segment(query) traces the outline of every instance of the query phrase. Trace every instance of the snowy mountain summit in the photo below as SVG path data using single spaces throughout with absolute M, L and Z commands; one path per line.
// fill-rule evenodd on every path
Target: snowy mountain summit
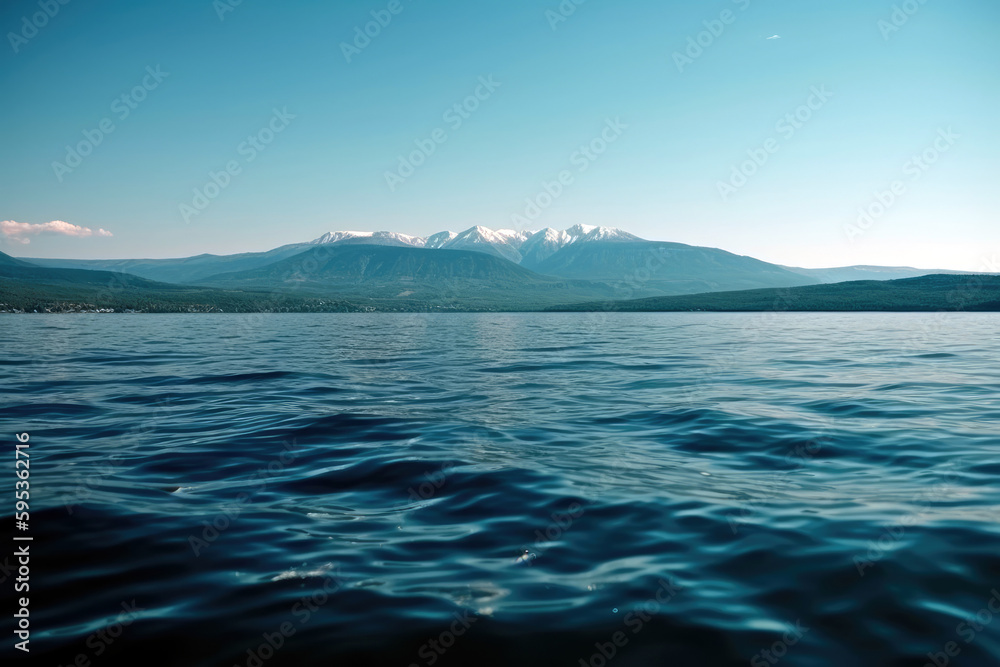
M 527 260 L 534 264 L 541 261 L 570 245 L 594 242 L 627 242 L 644 240 L 620 229 L 579 224 L 562 231 L 549 228 L 536 231 L 495 230 L 480 226 L 472 227 L 460 233 L 445 231 L 426 237 L 419 237 L 385 231 L 374 232 L 344 231 L 330 232 L 310 243 L 314 245 L 341 243 L 404 246 L 435 249 L 472 250 L 492 254 L 517 263 Z

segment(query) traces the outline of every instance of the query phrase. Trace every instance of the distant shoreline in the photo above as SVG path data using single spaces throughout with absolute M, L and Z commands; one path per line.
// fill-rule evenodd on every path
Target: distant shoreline
M 140 279 L 117 290 L 109 290 L 98 284 L 33 284 L 0 280 L 0 314 L 168 314 L 411 313 L 618 312 L 906 312 L 922 313 L 945 312 L 1000 312 L 1000 275 L 933 275 L 884 281 L 869 280 L 789 287 L 707 292 L 626 300 L 608 299 L 551 304 L 558 295 L 570 296 L 570 292 L 546 291 L 543 302 L 538 293 L 499 288 L 478 290 L 470 294 L 441 300 L 437 295 L 394 297 L 383 294 L 350 293 L 341 295 L 322 294 L 304 295 L 164 285 Z

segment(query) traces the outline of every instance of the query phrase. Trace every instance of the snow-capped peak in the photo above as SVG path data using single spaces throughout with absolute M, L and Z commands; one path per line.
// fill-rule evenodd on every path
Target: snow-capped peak
M 594 226 L 582 224 L 577 224 L 564 231 L 574 240 L 587 236 L 589 233 L 598 228 Z
M 346 239 L 363 238 L 367 238 L 372 236 L 374 232 L 346 231 L 339 231 L 335 232 L 329 232 L 309 243 L 313 245 L 319 245 L 338 242 Z
M 311 242 L 312 245 L 317 245 L 342 242 L 347 240 L 366 239 L 371 239 L 373 243 L 378 242 L 382 243 L 393 242 L 416 247 L 421 247 L 425 246 L 426 239 L 388 231 L 365 232 L 355 231 L 330 232 Z
M 427 237 L 426 236 L 424 247 L 432 249 L 440 248 L 458 236 L 455 232 L 447 231 L 442 231 Z
M 345 242 L 402 245 L 432 249 L 453 249 L 482 250 L 505 258 L 518 263 L 529 256 L 536 260 L 550 255 L 571 244 L 595 241 L 635 241 L 641 239 L 620 229 L 578 224 L 563 231 L 547 228 L 537 231 L 520 231 L 508 229 L 495 230 L 477 225 L 459 233 L 443 231 L 424 238 L 386 231 L 372 232 L 346 231 L 330 232 L 311 242 L 315 245 Z
M 586 241 L 632 241 L 641 239 L 629 233 L 617 228 L 577 224 L 565 231 L 573 238 L 571 242 Z
M 531 232 L 520 232 L 508 229 L 493 230 L 489 228 L 481 226 L 474 226 L 457 235 L 452 241 L 456 242 L 465 241 L 506 244 L 518 245 L 530 236 Z

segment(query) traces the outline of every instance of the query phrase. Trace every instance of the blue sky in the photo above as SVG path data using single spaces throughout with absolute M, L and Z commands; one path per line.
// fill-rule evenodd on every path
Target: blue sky
M 263 250 L 340 229 L 389 230 L 421 235 L 473 226 L 563 228 L 578 223 L 618 226 L 646 238 L 712 246 L 784 264 L 815 267 L 854 264 L 910 265 L 975 270 L 1000 254 L 998 169 L 1000 86 L 999 4 L 990 0 L 826 0 L 588 0 L 564 17 L 559 0 L 270 2 L 263 0 L 178 0 L 168 3 L 41 1 L 54 16 L 38 18 L 39 0 L 11 0 L 0 9 L 0 85 L 5 92 L 0 129 L 0 220 L 22 223 L 0 238 L 0 250 L 19 256 L 100 258 L 181 256 Z M 94 230 L 90 236 L 15 231 L 56 220 Z M 344 50 L 374 13 L 392 21 L 345 56 Z M 418 142 L 435 148 L 410 175 L 397 159 L 418 150 Z M 542 193 L 565 171 L 568 183 L 551 201 Z M 76 163 L 66 147 L 93 148 Z

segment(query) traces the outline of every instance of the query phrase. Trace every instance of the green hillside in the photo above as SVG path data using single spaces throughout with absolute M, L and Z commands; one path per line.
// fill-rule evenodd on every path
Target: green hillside
M 540 275 L 501 258 L 480 252 L 456 250 L 437 250 L 379 245 L 335 245 L 314 246 L 303 253 L 258 269 L 214 276 L 200 282 L 205 285 L 230 289 L 251 289 L 327 296 L 334 295 L 356 301 L 360 299 L 381 307 L 408 304 L 407 308 L 436 308 L 486 310 L 530 310 L 570 301 L 614 297 L 615 291 L 605 284 Z
M 122 272 L 161 282 L 176 283 L 195 283 L 207 277 L 221 273 L 254 269 L 297 254 L 308 248 L 308 244 L 292 244 L 264 252 L 245 253 L 230 255 L 216 255 L 204 254 L 191 257 L 171 259 L 76 260 L 72 259 L 42 259 L 28 258 L 24 260 L 34 265 L 52 268 L 65 268 Z
M 861 281 L 775 289 L 764 289 L 649 298 L 623 301 L 598 301 L 580 304 L 569 304 L 547 309 L 563 311 L 904 311 L 908 312 L 961 311 L 1000 311 L 1000 275 L 932 275 L 921 277 L 887 281 Z
M 0 312 L 80 312 L 102 310 L 152 312 L 339 312 L 360 310 L 358 306 L 342 300 L 306 298 L 283 294 L 277 295 L 185 286 L 157 282 L 124 273 L 78 269 L 63 269 L 36 266 L 0 253 Z
M 639 241 L 577 244 L 569 245 L 532 267 L 536 272 L 567 278 L 582 278 L 607 282 L 616 287 L 616 298 L 624 299 L 661 294 L 665 295 L 775 287 L 784 287 L 817 284 L 818 280 L 763 261 L 717 249 L 664 242 Z

